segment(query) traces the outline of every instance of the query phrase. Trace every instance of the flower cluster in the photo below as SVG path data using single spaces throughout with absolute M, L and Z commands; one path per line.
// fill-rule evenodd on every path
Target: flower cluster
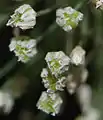
M 37 104 L 38 109 L 39 109 L 45 112 L 54 116 L 60 112 L 60 108 L 62 103 L 63 102 L 61 97 L 60 96 L 57 92 L 59 89 L 59 91 L 63 91 L 65 86 L 66 78 L 66 72 L 69 70 L 70 58 L 63 53 L 62 51 L 57 51 L 59 52 L 48 52 L 45 58 L 45 59 L 47 63 L 47 68 L 43 68 L 42 72 L 41 73 L 42 81 L 45 87 L 46 89 L 47 87 L 47 92 L 43 92 Z
M 48 114 L 53 113 L 52 115 L 54 115 L 58 113 L 59 111 L 59 109 L 57 110 L 58 112 L 54 111 L 53 107 L 53 103 L 52 102 L 50 102 L 48 103 L 50 97 L 46 97 L 52 95 L 57 94 L 58 91 L 63 91 L 65 86 L 70 93 L 73 91 L 74 92 L 76 87 L 78 86 L 77 82 L 85 82 L 86 79 L 88 74 L 87 75 L 87 70 L 83 69 L 83 71 L 82 71 L 78 69 L 79 72 L 78 73 L 79 77 L 78 78 L 76 72 L 71 74 L 71 76 L 68 76 L 68 73 L 70 68 L 70 64 L 76 64 L 74 65 L 79 66 L 84 65 L 85 56 L 85 52 L 80 46 L 76 46 L 76 48 L 74 48 L 69 57 L 63 53 L 65 52 L 60 51 L 56 52 L 48 52 L 45 58 L 45 60 L 47 64 L 47 68 L 43 68 L 42 72 L 41 73 L 42 82 L 47 90 L 47 92 L 43 92 L 40 98 L 38 103 L 37 104 L 38 109 L 42 110 Z M 57 98 L 58 106 L 60 105 L 61 107 L 61 103 Z M 52 103 L 52 105 L 50 104 Z
M 63 8 L 57 9 L 56 14 L 56 20 L 57 24 L 63 28 L 65 32 L 66 30 L 67 32 L 73 30 L 71 29 L 76 28 L 79 22 L 82 21 L 83 17 L 83 14 L 81 12 L 77 11 L 71 7 L 67 7 Z
M 71 71 L 68 75 L 66 84 L 67 90 L 70 94 L 73 94 L 76 90 L 79 85 L 83 83 L 85 83 L 86 79 L 87 81 L 88 74 L 88 70 L 84 67 L 85 65 L 85 56 L 86 52 L 85 51 L 82 47 L 78 45 L 78 46 L 75 47 L 72 51 L 70 55 L 70 63 L 72 64 Z
M 63 87 L 65 87 L 66 76 L 66 72 L 69 70 L 70 58 L 67 56 L 61 51 L 57 52 L 51 52 L 47 53 L 46 58 L 45 56 L 46 63 L 47 61 L 48 68 L 44 68 L 41 74 L 41 76 L 43 80 L 44 85 L 47 89 L 48 88 L 49 93 L 50 92 L 53 92 L 57 90 L 58 90 L 62 91 L 63 89 Z
M 37 104 L 38 109 L 39 109 L 45 112 L 54 116 L 59 113 L 61 106 L 63 102 L 59 94 L 55 93 L 48 94 L 47 92 L 42 92 L 42 93 L 39 100 Z
M 19 27 L 24 30 L 28 29 L 33 28 L 36 23 L 36 15 L 37 15 L 35 11 L 32 9 L 30 5 L 26 4 L 25 4 L 21 6 L 15 10 L 13 15 L 11 15 L 11 19 L 8 21 L 7 26 L 15 27 Z
M 36 40 L 34 39 L 30 39 L 30 38 L 26 36 L 23 36 L 19 37 L 13 37 L 11 40 L 11 42 L 9 46 L 10 51 L 12 51 L 16 54 L 14 55 L 18 57 L 18 61 L 21 61 L 25 63 L 29 61 L 32 57 L 36 55 L 37 51 L 36 46 Z
M 45 58 L 45 59 L 47 63 L 47 68 L 43 68 L 42 72 L 41 73 L 42 82 L 43 82 L 45 88 L 47 88 L 47 92 L 52 93 L 58 90 L 61 91 L 63 91 L 65 86 L 67 86 L 67 90 L 71 93 L 73 91 L 75 91 L 75 89 L 79 83 L 84 83 L 86 81 L 88 74 L 88 73 L 87 69 L 83 68 L 82 70 L 81 67 L 79 71 L 79 67 L 75 72 L 75 68 L 74 67 L 74 72 L 72 72 L 72 73 L 68 75 L 69 68 L 70 64 L 73 64 L 77 66 L 82 65 L 86 64 L 85 63 L 85 52 L 80 46 L 76 46 L 73 50 L 70 55 L 70 57 L 66 56 L 62 51 L 56 52 L 51 52 L 47 53 L 46 57 Z M 78 75 L 75 74 L 78 73 Z M 78 71 L 80 72 L 77 72 Z
M 45 112 L 54 116 L 60 112 L 60 109 L 63 102 L 62 98 L 61 98 L 59 93 L 58 95 L 58 91 L 63 91 L 66 86 L 69 92 L 75 91 L 75 90 L 78 85 L 78 83 L 85 82 L 86 79 L 88 74 L 87 73 L 86 69 L 76 70 L 79 71 L 68 75 L 69 68 L 70 64 L 72 64 L 76 66 L 74 67 L 80 66 L 80 67 L 84 65 L 85 63 L 85 52 L 80 46 L 76 46 L 76 48 L 74 48 L 69 57 L 63 52 L 62 51 L 54 52 L 48 52 L 45 58 L 45 60 L 47 64 L 47 68 L 43 68 L 43 69 L 41 73 L 42 82 L 47 90 L 47 91 L 42 92 L 42 93 L 38 102 L 37 103 L 37 108 Z M 32 57 L 36 55 L 37 51 L 36 46 L 37 43 L 35 39 L 32 39 L 26 36 L 24 36 L 14 35 L 17 37 L 13 37 L 9 46 L 10 51 L 13 51 L 18 58 L 18 61 L 21 61 L 25 63 L 29 61 Z M 15 10 L 13 15 L 11 17 L 7 24 L 7 26 L 16 27 L 20 28 L 23 30 L 33 28 L 36 23 L 36 21 L 37 13 L 33 10 L 31 6 L 27 4 L 24 4 Z M 75 29 L 81 20 L 82 22 L 83 16 L 83 15 L 81 12 L 77 11 L 71 7 L 67 7 L 63 8 L 57 9 L 56 14 L 56 20 L 57 24 L 63 28 L 65 32 L 66 31 L 71 31 L 74 27 Z M 97 4 L 97 8 L 101 5 L 99 1 Z M 1 98 L 0 100 L 3 102 L 3 101 Z M 101 0 L 101 4 L 102 2 L 102 0 Z M 80 71 L 83 70 L 85 71 Z M 78 72 L 78 76 L 77 74 Z

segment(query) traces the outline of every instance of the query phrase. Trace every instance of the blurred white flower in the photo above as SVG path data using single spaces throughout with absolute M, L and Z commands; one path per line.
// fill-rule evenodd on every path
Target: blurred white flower
M 81 12 L 77 11 L 71 7 L 67 7 L 63 8 L 57 9 L 56 14 L 56 20 L 57 24 L 63 28 L 65 32 L 66 31 L 69 32 L 70 31 L 74 28 L 76 28 L 79 22 L 82 21 L 83 17 L 83 14 Z
M 70 71 L 67 77 L 66 84 L 67 91 L 71 94 L 74 94 L 77 90 L 78 87 L 82 84 L 86 82 L 88 76 L 88 72 L 86 68 L 82 67 L 80 67 L 72 66 L 71 74 Z
M 82 112 L 87 113 L 90 108 L 91 108 L 92 96 L 92 91 L 90 86 L 86 84 L 81 84 L 77 90 L 77 97 L 80 103 L 80 104 L 82 111 Z
M 36 23 L 36 17 L 37 13 L 32 9 L 30 5 L 26 4 L 25 4 L 21 6 L 15 10 L 13 16 L 12 14 L 11 18 L 6 25 L 8 26 L 15 27 L 19 27 L 24 30 L 28 29 L 33 28 Z
M 70 55 L 71 60 L 72 64 L 79 65 L 83 65 L 85 62 L 85 53 L 86 53 L 84 49 L 80 46 L 76 46 L 72 51 Z
M 97 109 L 93 108 L 89 108 L 91 109 L 88 109 L 88 113 L 86 115 L 82 115 L 76 118 L 76 120 L 100 120 L 100 113 Z
M 81 77 L 81 81 L 82 83 L 86 82 L 87 78 L 88 78 L 88 74 L 89 74 L 87 69 L 85 68 L 82 69 Z
M 61 75 L 63 74 L 69 70 L 70 60 L 70 58 L 61 51 L 57 51 L 59 52 L 48 52 L 45 58 L 46 61 L 49 69 L 50 69 L 51 74 L 53 75 L 58 79 L 59 76 L 63 76 Z
M 3 91 L 0 91 L 0 108 L 3 108 L 3 112 L 7 114 L 9 114 L 11 111 L 13 107 L 14 103 L 14 101 L 11 95 L 11 94 L 8 93 Z
M 68 85 L 66 86 L 67 90 L 70 94 L 74 94 L 77 87 L 77 83 L 74 81 L 72 81 L 66 84 Z
M 58 90 L 63 91 L 64 89 L 63 88 L 65 87 L 66 77 L 61 77 L 57 79 L 50 73 L 49 69 L 45 68 L 44 67 L 41 73 L 42 81 L 44 85 L 45 88 L 47 88 L 47 92 L 50 93 L 52 93 Z
M 18 61 L 21 61 L 25 63 L 29 61 L 31 58 L 37 54 L 36 44 L 36 40 L 34 39 L 29 39 L 31 38 L 24 36 L 20 36 L 22 37 L 15 37 L 11 39 L 11 42 L 9 46 L 10 51 L 12 51 L 16 54 L 14 55 L 18 57 Z
M 100 8 L 99 7 L 103 6 L 103 0 L 96 0 L 96 8 Z
M 38 109 L 39 109 L 47 113 L 48 114 L 50 114 L 54 116 L 60 112 L 61 104 L 62 106 L 63 101 L 59 94 L 55 93 L 49 94 L 48 93 L 44 91 L 44 93 L 43 91 L 38 102 L 37 101 L 37 105 Z
M 84 120 L 100 120 L 100 111 L 99 113 L 98 109 L 92 108 L 90 109 L 89 109 L 87 114 L 84 118 Z

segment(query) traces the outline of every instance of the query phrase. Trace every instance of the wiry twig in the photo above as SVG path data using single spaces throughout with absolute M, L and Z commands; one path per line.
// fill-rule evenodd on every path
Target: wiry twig
M 51 12 L 57 8 L 56 4 L 55 6 L 54 6 L 50 8 L 44 9 L 46 10 L 42 10 L 38 12 L 37 13 L 37 17 L 47 14 Z
M 73 33 L 74 31 L 73 31 L 69 34 L 69 33 L 66 34 L 66 47 L 65 48 L 66 48 L 66 54 L 69 54 L 71 52 L 72 47 L 73 47 L 72 42 L 73 42 Z M 76 10 L 79 10 L 85 4 L 85 2 L 87 2 L 87 0 L 83 0 L 82 2 L 81 1 L 75 7 Z M 70 38 L 69 38 L 70 37 Z M 69 38 L 69 39 L 68 38 Z
M 20 29 L 17 27 L 16 27 L 13 29 L 13 33 L 14 37 L 18 37 L 20 34 Z
M 85 17 L 80 27 L 81 31 L 81 40 L 79 41 L 79 45 L 82 46 L 84 46 L 88 39 L 87 37 L 90 35 L 89 28 L 89 22 L 88 24 L 89 19 L 88 15 L 88 11 L 86 9 L 85 13 Z
M 73 31 L 69 33 L 66 33 L 66 42 L 65 51 L 67 55 L 69 55 L 73 47 Z
M 2 68 L 1 67 L 0 74 L 0 79 L 6 75 L 6 74 L 10 72 L 10 70 L 12 70 L 15 66 L 17 63 L 17 59 L 15 57 L 10 61 Z
M 84 5 L 88 4 L 88 1 L 87 0 L 83 0 L 79 2 L 75 7 L 76 10 L 78 10 L 84 6 Z

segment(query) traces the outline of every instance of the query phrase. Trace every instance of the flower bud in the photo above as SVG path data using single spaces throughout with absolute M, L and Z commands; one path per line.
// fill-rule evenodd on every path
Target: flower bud
M 83 65 L 85 62 L 85 53 L 86 53 L 84 49 L 80 46 L 76 46 L 73 50 L 70 55 L 71 61 L 72 64 L 79 65 Z
M 51 74 L 55 76 L 57 79 L 61 76 L 63 75 L 69 70 L 70 58 L 67 56 L 61 51 L 57 52 L 48 52 L 45 58 L 46 61 L 49 69 L 50 69 Z
M 71 7 L 67 7 L 63 8 L 57 9 L 56 14 L 56 21 L 59 26 L 61 26 L 64 30 L 65 31 L 69 32 L 70 31 L 74 28 L 76 28 L 79 22 L 82 21 L 83 17 L 83 14 L 77 11 Z
M 36 40 L 34 39 L 29 39 L 31 38 L 24 36 L 20 36 L 22 37 L 15 37 L 11 39 L 11 42 L 9 46 L 10 51 L 12 51 L 16 54 L 14 55 L 18 57 L 18 61 L 21 61 L 25 63 L 29 61 L 31 58 L 37 54 L 36 44 Z
M 50 93 L 52 93 L 58 90 L 63 91 L 64 89 L 63 88 L 65 87 L 66 77 L 62 77 L 58 79 L 57 79 L 50 73 L 49 69 L 45 68 L 44 67 L 41 73 L 42 81 L 43 83 L 45 88 L 47 88 L 47 92 Z
M 48 93 L 44 91 L 43 93 L 42 91 L 42 93 L 39 100 L 37 104 L 38 109 L 39 109 L 47 113 L 48 114 L 50 114 L 54 116 L 60 112 L 60 109 L 63 102 L 61 96 L 60 98 L 59 94 L 55 93 L 49 94 Z
M 15 27 L 19 27 L 24 30 L 28 29 L 33 28 L 36 23 L 36 15 L 37 15 L 35 11 L 32 9 L 30 5 L 26 4 L 25 4 L 21 6 L 15 10 L 13 16 L 12 14 L 11 18 L 6 25 L 8 26 Z

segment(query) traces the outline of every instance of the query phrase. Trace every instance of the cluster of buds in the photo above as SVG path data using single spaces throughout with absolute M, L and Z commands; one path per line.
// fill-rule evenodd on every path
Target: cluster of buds
M 70 55 L 71 65 L 72 63 L 71 71 L 68 75 L 66 84 L 67 90 L 70 94 L 73 94 L 76 90 L 80 84 L 85 83 L 86 79 L 87 81 L 88 74 L 88 70 L 84 67 L 85 65 L 85 50 L 80 46 L 76 46 L 72 51 Z
M 76 88 L 80 82 L 85 82 L 85 81 L 87 77 L 88 73 L 86 69 L 82 70 L 79 68 L 76 66 L 80 66 L 84 65 L 85 61 L 85 52 L 80 46 L 76 46 L 78 47 L 74 48 L 69 57 L 62 52 L 63 51 L 53 52 L 48 52 L 45 58 L 47 64 L 47 68 L 43 68 L 42 72 L 41 73 L 42 82 L 47 90 L 47 92 L 43 93 L 40 98 L 39 102 L 37 103 L 37 107 L 41 110 L 49 114 L 53 112 L 53 111 L 52 112 L 48 103 L 47 105 L 47 101 L 49 101 L 47 97 L 48 96 L 52 95 L 57 93 L 57 91 L 63 91 L 66 86 L 69 93 L 74 93 L 71 91 L 75 91 Z M 70 73 L 68 76 L 69 69 L 71 68 L 70 65 L 71 64 L 76 65 L 71 67 L 74 67 L 79 69 L 77 71 L 71 70 L 75 72 L 70 76 Z M 61 104 L 58 99 L 58 106 L 61 105 Z M 56 112 L 55 112 L 51 115 L 55 114 L 54 115 L 58 113 Z M 57 111 L 59 112 L 59 108 Z M 76 76 L 79 75 L 78 77 Z M 45 102 L 45 106 L 44 104 Z M 53 108 L 51 109 L 53 110 Z M 77 72 L 78 71 L 80 72 Z
M 87 79 L 88 75 L 88 70 L 85 68 L 77 67 L 79 68 L 74 67 L 72 71 L 72 73 L 68 74 L 66 85 L 67 89 L 67 91 L 71 94 L 75 93 L 76 89 L 80 86 L 78 85 L 85 83 Z
M 36 44 L 37 44 L 35 39 L 32 39 L 28 37 L 24 36 L 19 36 L 19 34 L 18 33 L 14 33 L 16 34 L 13 36 L 16 36 L 12 38 L 9 46 L 10 51 L 13 51 L 18 58 L 18 61 L 20 61 L 24 63 L 28 62 L 31 58 L 37 54 Z M 28 29 L 33 28 L 36 23 L 36 19 L 37 13 L 33 10 L 31 6 L 27 4 L 25 4 L 19 7 L 15 10 L 13 15 L 11 15 L 11 17 L 9 21 L 8 21 L 6 25 L 9 26 L 16 28 L 22 28 L 20 29 L 24 30 Z M 19 31 L 15 31 L 17 32 Z
M 65 86 L 66 78 L 66 72 L 69 70 L 70 58 L 63 53 L 62 51 L 57 51 L 59 52 L 51 52 L 47 53 L 46 57 L 45 58 L 45 59 L 47 63 L 47 68 L 43 68 L 42 72 L 41 73 L 42 81 L 44 85 L 45 88 L 47 88 L 47 92 L 43 92 L 37 104 L 38 109 L 39 109 L 47 113 L 48 114 L 50 114 L 54 116 L 60 112 L 60 110 L 62 103 L 63 102 L 61 97 L 60 96 L 57 92 L 58 91 L 63 91 Z
M 45 58 L 45 59 L 47 63 L 48 67 L 52 74 L 53 75 L 57 78 L 62 75 L 67 71 L 68 71 L 69 67 L 68 68 L 70 61 L 69 57 L 65 55 L 62 51 L 58 51 L 60 52 L 51 52 L 47 53 L 46 57 Z
M 28 29 L 33 28 L 36 23 L 36 17 L 37 13 L 32 9 L 30 5 L 26 4 L 25 4 L 21 6 L 15 10 L 13 15 L 11 15 L 11 19 L 8 21 L 7 26 L 16 27 L 18 27 L 24 30 Z
M 62 99 L 58 93 L 52 93 L 48 94 L 47 92 L 42 92 L 42 93 L 39 100 L 37 104 L 38 109 L 39 109 L 47 113 L 48 114 L 50 114 L 54 116 L 59 113 L 61 106 L 63 102 Z
M 18 57 L 18 61 L 24 62 L 25 63 L 29 61 L 32 57 L 36 55 L 37 51 L 36 46 L 36 40 L 34 39 L 30 39 L 29 37 L 25 36 L 22 36 L 18 37 L 13 37 L 11 40 L 11 42 L 9 46 L 10 51 L 12 51 L 16 54 L 14 55 Z
M 51 52 L 47 53 L 46 57 L 45 58 L 45 59 L 47 63 L 47 67 L 49 68 L 44 68 L 42 72 L 41 71 L 41 76 L 43 80 L 44 85 L 48 90 L 49 92 L 53 92 L 58 90 L 62 91 L 63 89 L 63 87 L 65 87 L 66 76 L 66 72 L 68 72 L 69 68 L 70 60 L 71 59 L 67 56 L 61 51 L 57 52 Z
M 81 12 L 77 11 L 71 7 L 67 7 L 63 8 L 57 9 L 56 14 L 56 20 L 57 24 L 63 28 L 65 32 L 66 31 L 68 32 L 71 31 L 74 27 L 75 29 L 81 20 L 82 22 L 83 16 L 83 14 Z

